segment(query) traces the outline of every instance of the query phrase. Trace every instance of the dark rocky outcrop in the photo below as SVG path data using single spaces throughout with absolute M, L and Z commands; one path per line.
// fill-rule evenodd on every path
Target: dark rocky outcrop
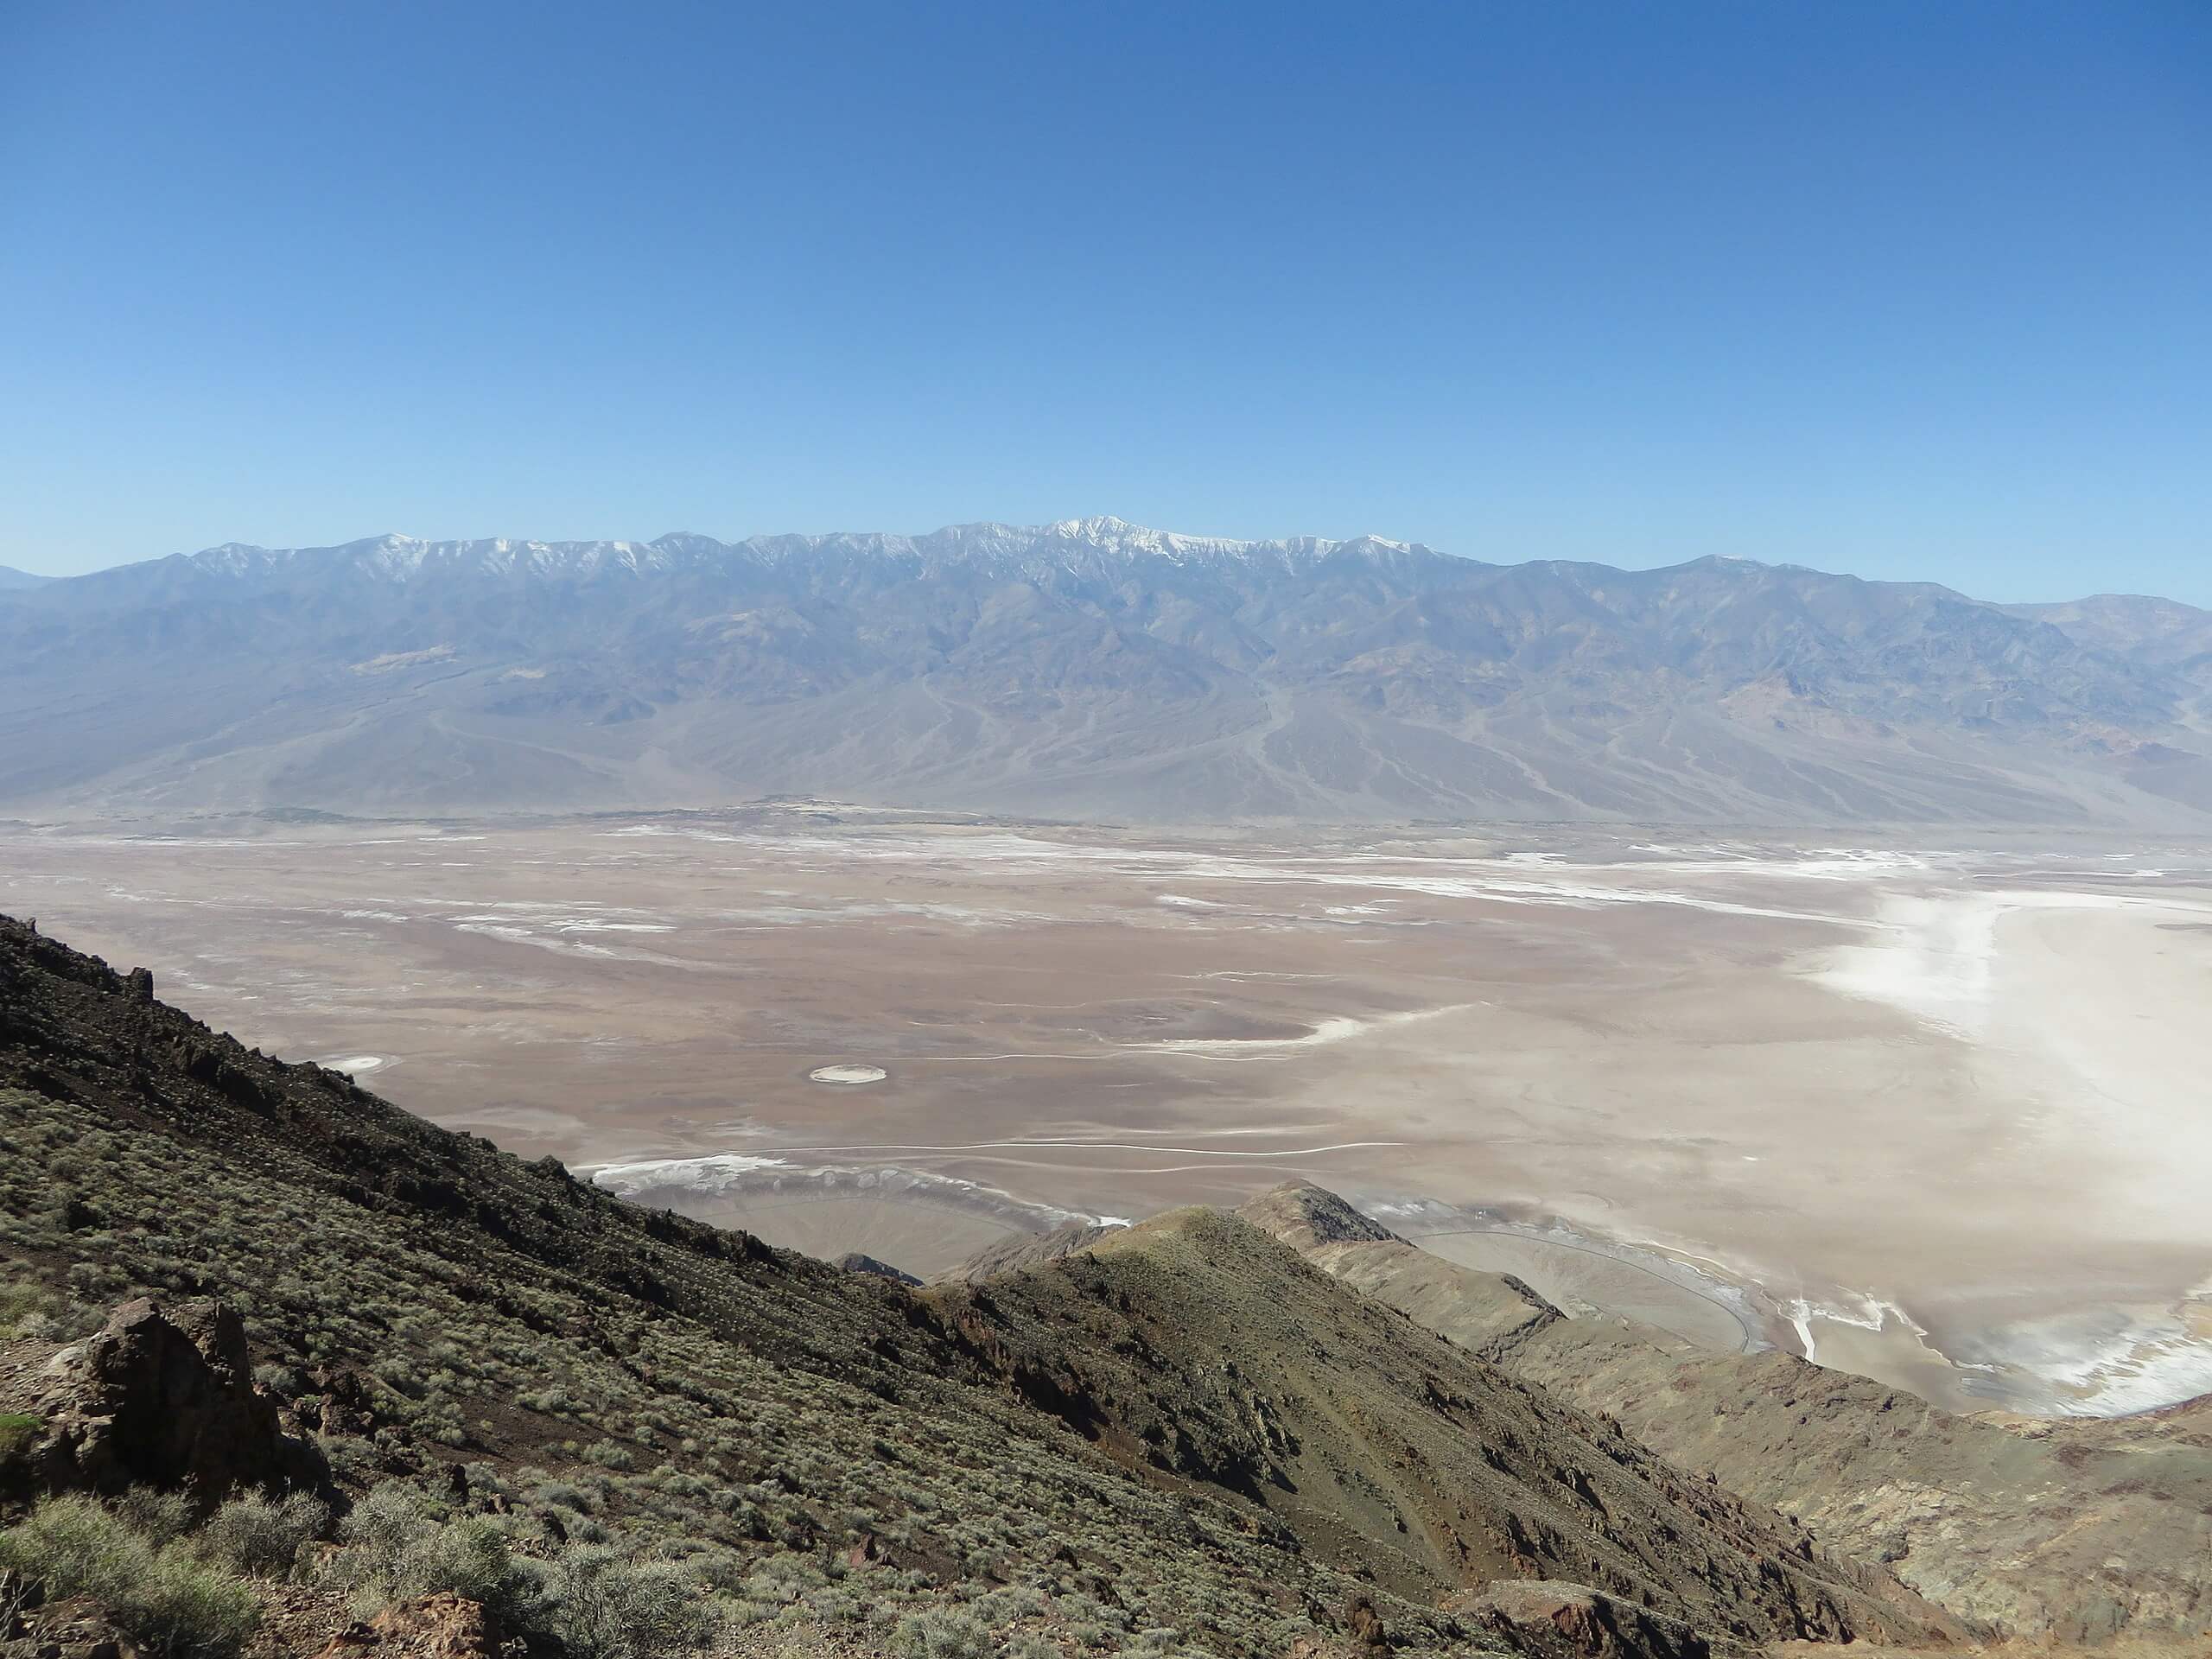
M 40 1370 L 29 1413 L 43 1419 L 43 1427 L 23 1439 L 0 1470 L 0 1490 L 18 1497 L 74 1490 L 113 1495 L 136 1484 L 183 1491 L 207 1504 L 241 1489 L 322 1485 L 327 1475 L 311 1447 L 283 1433 L 275 1402 L 254 1387 L 245 1332 L 236 1312 L 219 1301 L 190 1301 L 168 1307 L 143 1297 L 119 1306 L 103 1332 L 80 1343 L 58 1349 Z
M 1498 1580 L 1471 1594 L 1453 1599 L 1447 1606 L 1474 1627 L 1507 1636 L 1516 1649 L 1540 1659 L 1709 1659 L 1711 1644 L 1686 1624 L 1582 1585 L 1559 1580 Z
M 848 1253 L 837 1258 L 836 1266 L 849 1272 L 873 1275 L 910 1287 L 919 1287 L 924 1281 L 901 1269 L 864 1253 L 855 1251 Z
M 355 1656 L 376 1656 L 378 1659 L 497 1659 L 502 1649 L 502 1635 L 497 1618 L 483 1605 L 452 1592 L 440 1592 L 399 1603 L 364 1623 L 357 1623 L 340 1631 L 315 1656 L 315 1659 L 355 1659 Z
M 1238 1212 L 1300 1253 L 1309 1253 L 1319 1244 L 1346 1242 L 1403 1243 L 1400 1236 L 1362 1212 L 1339 1196 L 1303 1179 L 1293 1179 L 1247 1203 Z

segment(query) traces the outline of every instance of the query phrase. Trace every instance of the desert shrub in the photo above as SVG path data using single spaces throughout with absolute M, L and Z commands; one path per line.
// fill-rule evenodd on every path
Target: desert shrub
M 988 1629 L 968 1610 L 952 1605 L 931 1606 L 901 1618 L 891 1634 L 890 1647 L 900 1659 L 980 1659 L 993 1649 Z
M 338 1531 L 340 1548 L 325 1568 L 333 1580 L 352 1592 L 358 1605 L 372 1610 L 404 1599 L 448 1590 L 479 1602 L 510 1619 L 520 1612 L 531 1588 L 530 1575 L 512 1560 L 506 1537 L 489 1520 L 474 1516 L 447 1522 L 432 1515 L 424 1495 L 397 1483 L 389 1482 L 372 1489 L 345 1518 Z
M 708 1638 L 708 1608 L 696 1580 L 674 1562 L 632 1562 L 609 1548 L 574 1547 L 556 1558 L 541 1586 L 538 1602 L 529 1611 L 527 1623 L 537 1632 L 558 1638 L 562 1652 L 574 1659 L 635 1659 L 698 1647 Z
M 195 1513 L 191 1501 L 182 1493 L 142 1486 L 128 1489 L 111 1507 L 127 1525 L 158 1547 L 184 1535 L 192 1526 Z
M 212 1659 L 237 1653 L 258 1624 L 258 1605 L 251 1590 L 233 1576 L 198 1559 L 178 1541 L 158 1544 L 124 1518 L 88 1497 L 75 1496 L 43 1499 L 26 1519 L 0 1535 L 0 1569 L 11 1570 L 48 1598 L 82 1596 L 97 1603 L 133 1639 L 158 1653 L 182 1659 Z
M 636 1659 L 702 1647 L 710 1637 L 711 1607 L 696 1577 L 676 1561 L 639 1561 L 590 1541 L 578 1541 L 545 1561 L 517 1558 L 497 1523 L 482 1516 L 442 1519 L 423 1493 L 393 1481 L 374 1488 L 358 1503 L 339 1529 L 340 1548 L 325 1570 L 365 1610 L 438 1591 L 451 1591 L 487 1605 L 512 1627 L 531 1636 L 553 1638 L 568 1659 Z
M 54 1299 L 40 1286 L 19 1282 L 0 1283 L 0 1340 L 23 1337 L 46 1338 L 52 1320 L 48 1310 Z
M 995 1625 L 1008 1624 L 1043 1614 L 1050 1605 L 1049 1598 L 1032 1586 L 1013 1586 L 988 1592 L 976 1600 L 975 1610 L 978 1615 Z
M 265 1362 L 254 1367 L 252 1376 L 256 1386 L 275 1395 L 287 1398 L 296 1396 L 301 1391 L 301 1380 L 297 1373 L 290 1368 L 278 1363 Z
M 315 1434 L 313 1440 L 334 1475 L 341 1484 L 366 1484 L 376 1473 L 377 1461 L 372 1448 L 365 1441 L 347 1436 Z
M 42 1420 L 35 1414 L 0 1414 L 0 1459 L 4 1459 L 29 1443 L 40 1429 Z
M 550 1478 L 532 1482 L 525 1490 L 525 1499 L 534 1506 L 554 1507 L 580 1512 L 587 1511 L 595 1506 L 595 1496 L 572 1481 Z
M 264 1577 L 284 1577 L 289 1574 L 302 1545 L 321 1535 L 330 1521 L 327 1507 L 309 1493 L 294 1492 L 275 1500 L 257 1493 L 238 1497 L 224 1504 L 203 1526 L 194 1541 L 204 1558 L 238 1573 Z
M 107 1319 L 104 1309 L 59 1296 L 35 1282 L 11 1281 L 0 1283 L 0 1339 L 23 1338 L 62 1342 L 79 1340 L 100 1330 Z
M 602 1440 L 584 1448 L 582 1455 L 589 1461 L 619 1471 L 627 1471 L 635 1469 L 636 1459 L 633 1453 L 619 1443 Z
M 828 1588 L 813 1592 L 805 1598 L 806 1608 L 816 1618 L 827 1624 L 859 1624 L 867 1618 L 867 1605 L 856 1596 L 841 1588 Z

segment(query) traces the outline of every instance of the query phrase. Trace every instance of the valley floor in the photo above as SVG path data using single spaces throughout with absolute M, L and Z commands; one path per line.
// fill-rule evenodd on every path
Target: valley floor
M 2102 1414 L 2212 1389 L 2212 1214 L 2200 1202 L 2212 1141 L 2193 1083 L 2212 1069 L 2212 850 L 2171 846 L 1788 847 L 1688 836 L 1229 833 L 1211 837 L 939 819 L 802 804 L 737 812 L 458 823 L 229 820 L 11 827 L 0 835 L 0 904 L 126 966 L 152 967 L 163 996 L 270 1051 L 315 1056 L 434 1120 L 595 1170 L 607 1185 L 826 1256 L 856 1249 L 926 1277 L 985 1246 L 1078 1219 L 1138 1217 L 1181 1202 L 1231 1203 L 1290 1175 L 1342 1190 L 1438 1255 L 1522 1275 L 1559 1303 L 1616 1310 L 1719 1351 L 1780 1345 L 1961 1407 Z

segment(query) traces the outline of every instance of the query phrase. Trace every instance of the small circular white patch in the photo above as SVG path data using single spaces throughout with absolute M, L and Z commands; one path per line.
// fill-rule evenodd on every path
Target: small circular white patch
M 883 1068 L 863 1065 L 840 1064 L 818 1067 L 809 1073 L 810 1080 L 825 1084 L 852 1085 L 872 1084 L 884 1080 L 887 1074 Z
M 371 1055 L 361 1055 L 346 1058 L 339 1058 L 321 1060 L 315 1063 L 327 1070 L 353 1075 L 357 1075 L 376 1070 L 387 1064 L 384 1057 Z

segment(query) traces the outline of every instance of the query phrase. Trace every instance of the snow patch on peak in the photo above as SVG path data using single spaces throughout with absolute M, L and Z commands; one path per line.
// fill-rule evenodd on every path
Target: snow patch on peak
M 1059 521 L 1030 532 L 1035 534 L 1147 546 L 1172 545 L 1242 549 L 1255 544 L 1250 542 L 1229 538 L 1198 537 L 1140 525 L 1116 517 L 1107 515 Z
M 290 573 L 346 573 L 359 578 L 402 582 L 464 576 L 589 580 L 616 573 L 636 575 L 742 568 L 777 570 L 819 560 L 894 562 L 918 574 L 931 568 L 980 567 L 1038 580 L 1054 573 L 1096 575 L 1131 561 L 1152 559 L 1185 564 L 1219 561 L 1300 568 L 1341 552 L 1393 557 L 1426 553 L 1420 546 L 1367 535 L 1346 542 L 1310 537 L 1257 541 L 1154 530 L 1112 515 L 1095 515 L 1027 527 L 988 521 L 950 526 L 917 537 L 878 532 L 755 537 L 731 544 L 696 532 L 672 531 L 651 540 L 548 541 L 504 537 L 429 541 L 395 532 L 328 547 L 275 550 L 233 543 L 182 557 L 204 575 L 283 580 Z

